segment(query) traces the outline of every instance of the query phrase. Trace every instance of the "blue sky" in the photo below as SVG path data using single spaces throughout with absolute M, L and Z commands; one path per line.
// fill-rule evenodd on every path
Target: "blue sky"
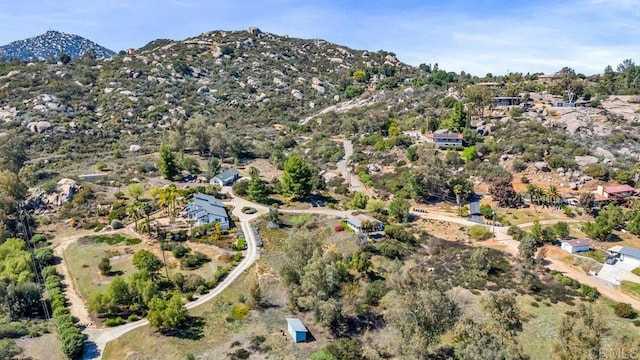
M 601 73 L 606 65 L 615 66 L 626 58 L 640 59 L 640 0 L 568 0 L 564 1 L 488 0 L 465 1 L 399 0 L 341 1 L 285 0 L 27 0 L 23 1 L 4 1 L 0 9 L 0 44 L 38 35 L 48 30 L 56 30 L 81 35 L 115 51 L 132 47 L 137 48 L 156 38 L 182 39 L 212 30 L 241 30 L 254 25 L 267 32 L 304 38 L 320 38 L 357 49 L 378 50 L 382 49 L 396 53 L 399 59 L 409 64 L 438 63 L 441 68 L 458 72 L 462 70 L 477 75 L 506 73 L 510 71 L 527 72 L 555 72 L 565 65 L 585 74 Z

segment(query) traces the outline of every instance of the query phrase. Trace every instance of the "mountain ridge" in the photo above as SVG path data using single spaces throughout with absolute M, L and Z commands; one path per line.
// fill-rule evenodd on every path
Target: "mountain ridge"
M 14 41 L 0 47 L 0 58 L 7 60 L 15 60 L 26 61 L 40 59 L 57 59 L 61 52 L 66 54 L 73 58 L 80 58 L 89 51 L 93 51 L 97 58 L 106 58 L 111 57 L 117 53 L 100 45 L 86 38 L 76 35 L 53 30 L 49 30 L 43 34 L 30 38 Z

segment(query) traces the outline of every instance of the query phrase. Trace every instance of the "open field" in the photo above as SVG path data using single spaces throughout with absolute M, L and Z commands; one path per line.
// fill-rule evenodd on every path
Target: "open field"
M 524 323 L 523 330 L 519 337 L 519 341 L 522 346 L 525 353 L 529 355 L 532 359 L 548 359 L 552 358 L 552 343 L 556 335 L 558 326 L 562 318 L 567 311 L 577 311 L 579 300 L 576 301 L 576 305 L 572 306 L 562 303 L 551 304 L 549 303 L 538 302 L 538 307 L 532 306 L 534 299 L 528 296 L 524 296 L 519 298 L 519 303 L 523 312 L 528 320 Z M 597 312 L 602 315 L 607 325 L 611 330 L 604 340 L 604 348 L 608 350 L 613 337 L 621 337 L 625 335 L 636 337 L 638 336 L 638 331 L 630 320 L 621 319 L 614 315 L 611 302 L 605 299 L 602 299 L 595 302 L 594 306 L 598 308 Z
M 638 283 L 633 282 L 629 281 L 622 281 L 620 288 L 622 289 L 622 291 L 628 294 L 637 298 L 640 298 L 640 284 Z
M 321 326 L 314 324 L 312 313 L 296 314 L 305 324 L 315 339 L 313 342 L 294 345 L 286 330 L 286 317 L 293 315 L 288 311 L 286 291 L 279 278 L 279 266 L 288 256 L 281 252 L 282 241 L 292 229 L 281 228 L 272 230 L 260 230 L 264 243 L 264 251 L 253 267 L 246 272 L 217 298 L 191 311 L 190 315 L 197 319 L 196 331 L 188 336 L 181 337 L 161 335 L 148 327 L 139 328 L 108 344 L 104 353 L 104 359 L 183 359 L 190 353 L 201 359 L 221 359 L 234 352 L 244 349 L 253 353 L 252 359 L 272 358 L 277 359 L 304 359 L 330 342 L 334 337 Z M 318 221 L 309 221 L 308 226 L 317 234 L 325 239 L 327 246 L 341 252 L 355 250 L 354 235 L 349 232 L 333 233 L 332 227 L 319 227 Z M 232 316 L 232 309 L 249 296 L 249 290 L 256 280 L 260 283 L 264 305 L 262 309 L 253 309 L 245 319 L 235 320 Z M 261 336 L 265 337 L 263 342 L 252 349 L 251 342 Z M 326 222 L 333 226 L 338 223 L 336 218 Z M 290 217 L 282 216 L 285 223 Z
M 162 255 L 159 244 L 155 242 L 146 242 L 134 245 L 127 245 L 122 242 L 111 246 L 105 242 L 99 243 L 89 239 L 82 239 L 66 248 L 65 257 L 75 282 L 80 293 L 86 301 L 94 295 L 100 293 L 104 293 L 107 289 L 109 284 L 116 274 L 126 278 L 137 271 L 132 262 L 133 254 L 137 251 L 144 249 L 152 252 L 162 259 Z M 191 248 L 191 253 L 198 251 L 207 255 L 211 260 L 198 269 L 189 270 L 181 268 L 179 259 L 175 258 L 171 251 L 165 251 L 164 256 L 167 262 L 167 266 L 170 277 L 179 272 L 185 274 L 197 274 L 206 279 L 211 278 L 216 271 L 217 267 L 225 265 L 225 262 L 219 259 L 220 255 L 236 253 L 221 249 L 216 246 L 198 243 L 184 242 L 184 246 Z M 103 276 L 98 269 L 98 264 L 103 257 L 107 257 L 111 260 L 112 270 L 110 276 Z
M 29 359 L 66 360 L 67 358 L 62 352 L 60 342 L 57 337 L 57 335 L 53 333 L 49 333 L 36 337 L 23 337 L 16 340 L 17 345 L 23 349 L 23 352 L 20 356 L 25 359 Z

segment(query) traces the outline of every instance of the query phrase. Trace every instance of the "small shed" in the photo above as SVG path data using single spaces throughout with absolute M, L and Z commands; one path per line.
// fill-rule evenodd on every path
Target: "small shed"
M 307 339 L 307 335 L 308 331 L 302 322 L 302 321 L 297 318 L 286 318 L 288 326 L 288 331 L 292 337 L 294 343 L 305 342 Z
M 584 240 L 568 240 L 566 241 L 562 241 L 561 246 L 562 249 L 572 254 L 580 252 L 584 252 L 589 251 L 590 248 L 588 243 Z

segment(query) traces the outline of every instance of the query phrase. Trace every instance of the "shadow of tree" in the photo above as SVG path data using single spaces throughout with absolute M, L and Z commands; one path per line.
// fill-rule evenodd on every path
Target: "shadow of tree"
M 193 316 L 189 316 L 186 321 L 182 328 L 164 332 L 165 335 L 179 338 L 183 339 L 198 340 L 203 337 L 203 330 L 205 322 L 203 318 Z

